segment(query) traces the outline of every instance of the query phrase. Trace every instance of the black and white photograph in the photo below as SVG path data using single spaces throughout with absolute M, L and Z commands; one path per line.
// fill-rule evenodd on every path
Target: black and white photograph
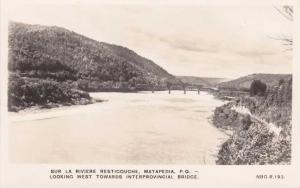
M 2 46 L 7 46 L 6 50 L 1 51 L 7 70 L 1 69 L 2 79 L 6 80 L 6 85 L 1 86 L 2 97 L 1 104 L 6 111 L 5 148 L 7 152 L 7 161 L 14 165 L 145 165 L 170 165 L 167 169 L 177 165 L 195 165 L 207 168 L 214 166 L 224 167 L 231 166 L 281 166 L 288 169 L 293 163 L 293 130 L 295 125 L 292 121 L 295 78 L 294 60 L 295 42 L 294 38 L 295 6 L 291 3 L 237 4 L 181 3 L 144 1 L 131 3 L 121 2 L 90 3 L 79 1 L 60 3 L 56 1 L 44 3 L 33 1 L 29 3 L 16 3 L 6 9 L 7 23 L 2 25 L 2 34 L 7 39 Z M 277 170 L 273 178 L 286 179 L 286 174 L 279 174 Z M 172 170 L 161 172 L 169 174 L 173 174 Z M 256 178 L 265 178 L 257 172 Z M 180 169 L 179 173 L 192 173 Z M 60 173 L 59 169 L 50 172 Z
M 219 7 L 162 5 L 105 5 L 101 6 L 68 7 L 46 6 L 24 7 L 9 24 L 8 91 L 8 108 L 10 112 L 10 153 L 12 161 L 24 163 L 90 163 L 113 164 L 192 164 L 249 165 L 290 164 L 291 158 L 292 55 L 293 41 L 291 29 L 293 18 L 293 6 L 236 7 L 226 6 Z M 48 17 L 51 12 L 59 15 L 60 19 Z

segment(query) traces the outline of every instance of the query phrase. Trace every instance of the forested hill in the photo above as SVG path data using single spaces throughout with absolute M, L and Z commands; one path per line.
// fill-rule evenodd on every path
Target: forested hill
M 187 76 L 175 76 L 183 82 L 192 85 L 201 85 L 207 87 L 215 86 L 217 84 L 221 82 L 227 81 L 229 79 L 223 78 L 219 78 L 207 77 L 203 77 Z
M 244 90 L 249 90 L 251 83 L 255 80 L 259 80 L 271 87 L 273 86 L 277 86 L 279 82 L 279 80 L 283 80 L 287 82 L 292 78 L 292 75 L 290 74 L 252 74 L 247 76 L 241 77 L 237 79 L 225 82 L 222 82 L 218 84 L 218 87 L 222 89 Z
M 62 105 L 85 104 L 93 102 L 87 91 L 131 91 L 159 89 L 166 89 L 166 85 L 180 85 L 181 81 L 150 60 L 143 57 L 124 47 L 114 45 L 96 41 L 66 29 L 54 26 L 52 27 L 11 22 L 9 26 L 9 61 L 8 65 L 9 71 L 8 108 L 11 111 L 17 111 L 33 106 L 49 108 Z
M 30 25 L 21 23 L 11 22 L 9 29 L 9 72 L 16 73 L 23 77 L 32 78 L 51 79 L 59 82 L 72 81 L 77 84 L 79 88 L 87 91 L 124 90 L 132 90 L 145 89 L 149 86 L 163 87 L 168 82 L 179 85 L 180 81 L 150 60 L 140 56 L 131 50 L 123 47 L 96 41 L 66 29 L 54 26 L 52 27 L 37 25 Z

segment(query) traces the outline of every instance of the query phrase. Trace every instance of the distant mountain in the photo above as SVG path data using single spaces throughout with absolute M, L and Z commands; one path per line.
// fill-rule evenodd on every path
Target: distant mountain
M 221 82 L 227 81 L 229 79 L 223 78 L 219 78 L 203 77 L 187 76 L 175 76 L 182 81 L 182 82 L 187 83 L 191 85 L 201 85 L 207 87 L 211 86 L 215 86 L 217 84 Z
M 133 51 L 127 48 L 94 40 L 63 28 L 54 26 L 52 27 L 37 25 L 31 25 L 14 22 L 10 24 L 9 31 L 9 71 L 14 72 L 19 72 L 22 77 L 38 78 L 43 79 L 50 79 L 61 82 L 69 80 L 76 82 L 81 89 L 86 90 L 98 91 L 107 90 L 127 90 L 144 89 L 149 85 L 163 86 L 167 82 L 180 83 L 180 81 L 152 61 L 137 54 Z
M 259 73 L 261 74 L 253 74 L 236 79 L 224 82 L 222 82 L 217 85 L 219 88 L 230 89 L 246 90 L 250 88 L 250 86 L 254 79 L 255 80 L 260 80 L 265 83 L 268 85 L 266 86 L 277 86 L 279 82 L 279 80 L 289 81 L 292 77 L 292 75 L 290 74 L 265 74 Z

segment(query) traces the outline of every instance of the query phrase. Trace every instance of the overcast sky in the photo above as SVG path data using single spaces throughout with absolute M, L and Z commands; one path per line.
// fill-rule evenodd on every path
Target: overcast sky
M 152 60 L 172 74 L 209 77 L 222 77 L 233 78 L 253 73 L 292 73 L 292 52 L 278 40 L 271 38 L 279 38 L 283 35 L 292 35 L 292 23 L 279 14 L 272 5 L 256 6 L 214 6 L 190 4 L 183 5 L 159 4 L 100 4 L 86 5 L 78 4 L 59 5 L 51 4 L 20 5 L 12 7 L 9 16 L 11 20 L 33 24 L 54 25 L 63 27 L 97 40 L 128 47 L 143 56 Z

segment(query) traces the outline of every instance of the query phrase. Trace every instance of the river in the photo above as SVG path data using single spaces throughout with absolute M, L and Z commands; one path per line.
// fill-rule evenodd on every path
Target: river
M 227 137 L 224 133 L 214 127 L 209 121 L 215 107 L 224 104 L 207 93 L 203 92 L 199 95 L 193 91 L 188 91 L 184 96 L 183 91 L 174 91 L 170 94 L 166 91 L 152 93 L 148 92 L 132 93 L 91 93 L 91 97 L 104 99 L 107 101 L 88 105 L 56 108 L 48 110 L 30 111 L 9 114 L 9 133 L 10 159 L 17 163 L 76 163 L 119 164 L 215 164 L 216 155 L 219 147 Z

